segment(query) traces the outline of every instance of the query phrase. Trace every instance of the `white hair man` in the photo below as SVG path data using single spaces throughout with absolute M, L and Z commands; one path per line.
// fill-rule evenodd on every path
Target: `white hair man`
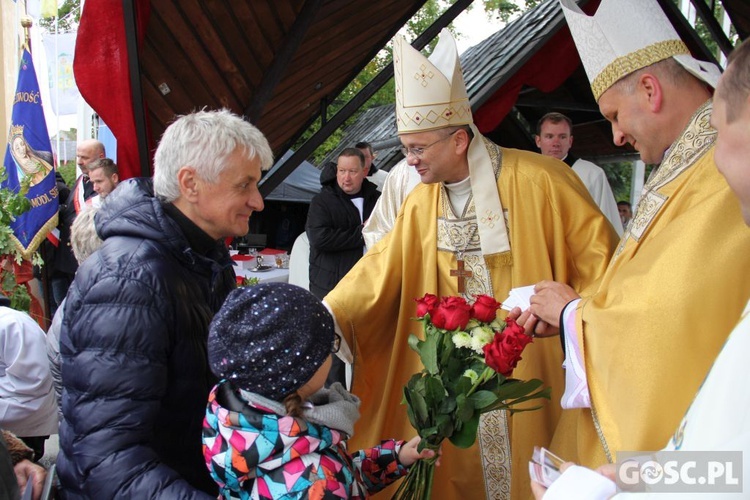
M 63 490 L 68 498 L 141 498 L 159 496 L 167 498 L 216 498 L 216 487 L 206 469 L 200 446 L 201 424 L 208 393 L 214 381 L 207 364 L 206 342 L 209 323 L 236 281 L 224 238 L 247 234 L 249 215 L 264 208 L 258 185 L 262 171 L 270 168 L 273 159 L 269 143 L 257 128 L 228 111 L 203 111 L 180 117 L 166 129 L 156 152 L 153 190 L 149 179 L 129 179 L 112 192 L 95 217 L 96 229 L 104 242 L 98 251 L 81 265 L 67 297 L 60 342 L 63 391 L 58 471 Z
M 570 169 L 560 169 L 555 160 L 533 153 L 501 148 L 484 138 L 474 125 L 455 44 L 449 32 L 444 30 L 429 60 L 398 37 L 394 45 L 398 131 L 407 163 L 420 174 L 421 182 L 407 197 L 391 231 L 370 249 L 326 297 L 346 341 L 355 353 L 353 391 L 362 398 L 362 426 L 356 430 L 352 447 L 390 435 L 413 433 L 402 402 L 404 384 L 422 368 L 417 357 L 408 349 L 407 338 L 415 330 L 413 300 L 428 293 L 446 296 L 459 294 L 473 302 L 476 295 L 486 294 L 503 301 L 512 287 L 535 282 L 535 276 L 558 276 L 580 290 L 594 283 L 603 272 L 616 240 L 616 233 L 592 201 L 581 181 Z M 528 493 L 527 465 L 537 438 L 549 443 L 561 410 L 550 403 L 541 411 L 514 415 L 512 436 L 503 412 L 490 412 L 482 422 L 478 439 L 482 443 L 467 450 L 443 449 L 441 473 L 436 475 L 434 491 L 440 491 L 440 498 L 521 498 Z M 563 386 L 560 348 L 549 343 L 533 343 L 524 353 L 524 359 L 513 375 L 520 378 L 540 378 L 560 394 Z
M 567 383 L 562 405 L 579 413 L 578 422 L 559 436 L 569 438 L 567 443 L 558 443 L 564 457 L 592 467 L 616 459 L 619 450 L 658 450 L 673 433 L 750 295 L 750 254 L 750 237 L 730 189 L 715 167 L 713 151 L 717 133 L 709 124 L 712 108 L 710 87 L 715 87 L 720 72 L 713 65 L 693 59 L 655 0 L 603 0 L 594 17 L 588 17 L 570 0 L 560 0 L 603 116 L 610 121 L 616 145 L 632 144 L 646 163 L 661 164 L 649 179 L 613 259 L 596 292 L 582 298 L 563 283 L 545 282 L 537 284 L 529 313 L 525 312 L 518 321 L 534 328 L 535 317 L 556 326 L 560 321 L 566 348 Z

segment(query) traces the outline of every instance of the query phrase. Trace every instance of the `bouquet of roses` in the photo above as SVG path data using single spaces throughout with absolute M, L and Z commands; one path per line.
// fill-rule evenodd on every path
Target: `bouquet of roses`
M 458 448 L 468 448 L 476 439 L 480 414 L 495 410 L 526 411 L 539 408 L 514 409 L 514 405 L 537 398 L 549 398 L 549 388 L 544 389 L 540 380 L 521 381 L 509 378 L 521 357 L 522 351 L 532 340 L 514 320 L 500 321 L 496 317 L 500 304 L 494 298 L 484 295 L 477 296 L 473 305 L 469 305 L 463 298 L 454 296 L 441 298 L 428 294 L 417 300 L 417 320 L 423 323 L 424 341 L 412 334 L 409 338 L 409 346 L 419 354 L 424 369 L 411 378 L 404 389 L 404 399 L 411 424 L 421 436 L 420 450 L 426 447 L 437 451 L 446 438 Z M 430 499 L 436 459 L 418 461 L 412 468 L 394 497 L 400 499 Z

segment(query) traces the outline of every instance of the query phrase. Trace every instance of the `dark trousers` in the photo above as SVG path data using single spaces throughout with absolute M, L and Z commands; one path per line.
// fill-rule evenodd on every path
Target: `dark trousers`
M 73 280 L 74 275 L 70 275 L 66 273 L 58 272 L 54 272 L 50 279 L 51 298 L 50 311 L 51 316 L 54 317 L 57 308 L 64 299 Z
M 45 441 L 49 438 L 49 434 L 48 436 L 19 437 L 22 441 L 34 451 L 34 462 L 38 462 L 44 455 L 45 447 Z

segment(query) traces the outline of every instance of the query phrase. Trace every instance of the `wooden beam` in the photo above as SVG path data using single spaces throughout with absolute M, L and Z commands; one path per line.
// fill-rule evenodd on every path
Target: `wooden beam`
M 683 39 L 689 47 L 693 47 L 697 49 L 698 54 L 695 54 L 698 58 L 708 62 L 717 63 L 716 58 L 706 46 L 695 30 L 688 22 L 673 0 L 657 0 L 662 9 L 679 34 L 687 34 L 688 40 Z
M 151 177 L 150 160 L 143 93 L 141 83 L 141 75 L 139 57 L 136 0 L 122 0 L 126 39 L 126 45 L 128 53 L 129 69 L 132 98 L 133 114 L 135 125 L 141 171 L 141 177 Z
M 699 17 L 702 19 L 715 42 L 717 43 L 720 49 L 726 57 L 735 48 L 726 35 L 716 19 L 712 8 L 714 4 L 710 8 L 705 2 L 705 0 L 691 0 L 691 2 L 694 6 Z
M 279 83 L 303 41 L 322 4 L 322 0 L 307 0 L 286 37 L 284 45 L 277 54 L 268 70 L 264 74 L 263 79 L 244 114 L 246 119 L 253 123 L 257 122 L 262 114 L 263 110 L 273 95 L 273 91 Z
M 515 103 L 515 107 L 547 108 L 559 110 L 592 112 L 600 116 L 600 110 L 596 104 L 572 101 L 556 101 L 544 99 L 525 98 L 521 97 Z
M 393 65 L 389 64 L 379 73 L 314 134 L 288 159 L 273 172 L 264 178 L 260 185 L 260 191 L 263 196 L 267 196 L 328 137 L 337 129 L 376 93 L 393 75 Z M 439 34 L 440 30 L 449 24 L 474 1 L 472 0 L 458 0 L 411 44 L 415 49 L 420 50 Z

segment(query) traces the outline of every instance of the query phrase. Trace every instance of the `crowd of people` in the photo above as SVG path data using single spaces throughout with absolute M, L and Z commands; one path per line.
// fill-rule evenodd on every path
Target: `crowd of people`
M 745 384 L 750 302 L 750 228 L 750 41 L 736 47 L 724 71 L 692 58 L 655 0 L 603 0 L 594 16 L 585 15 L 572 0 L 560 1 L 600 110 L 611 125 L 615 145 L 632 144 L 644 162 L 657 165 L 636 204 L 616 202 L 600 167 L 571 155 L 573 122 L 555 111 L 540 118 L 535 139 L 541 154 L 502 147 L 481 134 L 474 122 L 454 40 L 446 29 L 428 58 L 397 36 L 394 42 L 397 129 L 405 159 L 377 180 L 372 145 L 364 141 L 344 150 L 321 173 L 322 191 L 312 200 L 306 230 L 310 246 L 310 291 L 281 282 L 237 287 L 226 240 L 248 234 L 250 215 L 265 208 L 257 183 L 274 162 L 270 143 L 258 128 L 228 110 L 198 111 L 177 118 L 165 131 L 154 154 L 154 177 L 122 180 L 98 140 L 80 142 L 76 154 L 81 174 L 67 192 L 61 178 L 60 244 L 49 251 L 54 318 L 47 335 L 27 314 L 12 310 L 0 296 L 0 429 L 0 493 L 16 499 L 26 487 L 39 499 L 47 472 L 37 465 L 48 435 L 59 432 L 56 480 L 61 498 L 365 498 L 379 491 L 384 497 L 419 459 L 438 459 L 434 498 L 609 498 L 613 493 L 618 452 L 643 450 L 748 450 L 750 393 Z M 543 380 L 552 399 L 533 412 L 483 414 L 474 447 L 423 451 L 401 403 L 405 382 L 422 367 L 406 340 L 414 330 L 415 298 L 426 295 L 505 298 L 515 287 L 535 285 L 530 307 L 507 313 L 533 338 L 512 377 Z M 528 478 L 534 446 L 546 447 L 570 462 L 549 488 Z M 750 482 L 750 459 L 740 473 Z

